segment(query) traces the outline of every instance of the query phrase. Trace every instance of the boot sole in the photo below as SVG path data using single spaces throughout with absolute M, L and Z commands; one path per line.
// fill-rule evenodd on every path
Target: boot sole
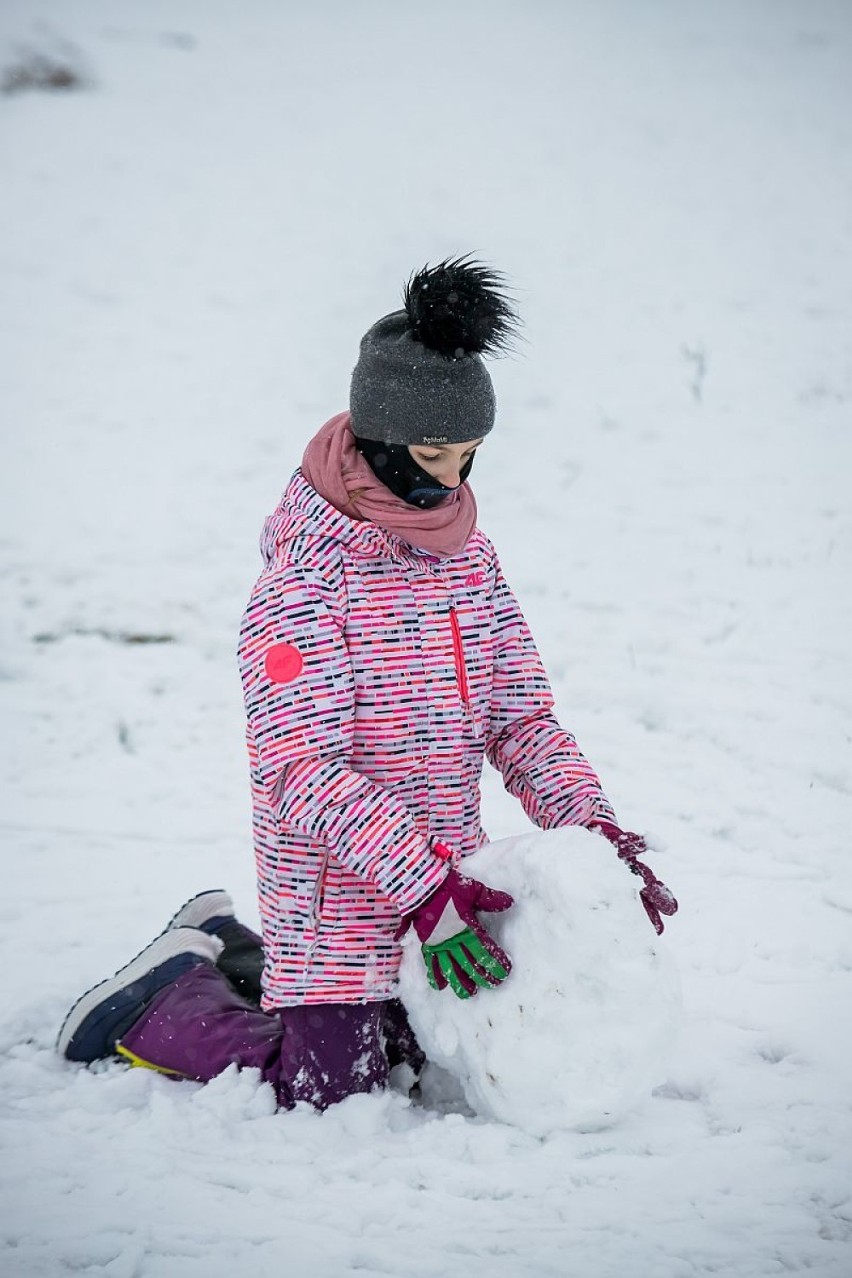
M 180 927 L 204 928 L 204 925 L 214 919 L 234 919 L 234 903 L 229 893 L 223 890 L 216 889 L 203 892 L 191 898 L 180 908 L 167 925 L 165 931 L 174 930 Z
M 74 1037 L 88 1017 L 103 1003 L 169 960 L 184 954 L 193 954 L 214 964 L 223 947 L 221 939 L 193 928 L 185 927 L 166 931 L 149 944 L 133 959 L 109 978 L 90 988 L 72 1006 L 60 1028 L 55 1049 L 64 1056 Z

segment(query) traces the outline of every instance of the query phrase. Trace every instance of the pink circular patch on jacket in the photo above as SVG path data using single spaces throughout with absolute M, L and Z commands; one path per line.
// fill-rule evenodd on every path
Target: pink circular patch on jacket
M 270 681 L 277 683 L 286 683 L 296 679 L 303 669 L 303 659 L 297 648 L 291 644 L 283 643 L 275 645 L 268 650 L 265 657 L 265 669 Z

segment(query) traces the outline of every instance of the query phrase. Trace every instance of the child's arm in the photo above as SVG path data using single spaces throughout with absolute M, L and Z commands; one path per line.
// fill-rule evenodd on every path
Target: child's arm
M 506 790 L 519 799 L 532 822 L 543 829 L 572 825 L 586 826 L 601 820 L 615 823 L 615 815 L 595 772 L 579 748 L 573 735 L 561 727 L 553 712 L 553 694 L 525 617 L 498 564 L 493 596 L 495 669 L 487 748 L 488 760 L 502 773 Z
M 418 831 L 410 811 L 386 789 L 348 766 L 353 741 L 355 710 L 352 667 L 329 580 L 311 567 L 287 561 L 265 572 L 256 585 L 242 622 L 239 648 L 252 768 L 256 781 L 271 794 L 284 822 L 330 848 L 336 858 L 355 874 L 376 884 L 405 915 L 438 888 L 449 868 Z

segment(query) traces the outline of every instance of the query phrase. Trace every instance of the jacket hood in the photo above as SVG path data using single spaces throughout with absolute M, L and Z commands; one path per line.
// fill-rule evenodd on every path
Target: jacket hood
M 317 493 L 304 477 L 301 470 L 296 470 L 277 507 L 265 521 L 259 545 L 267 566 L 278 556 L 285 544 L 298 537 L 309 536 L 340 542 L 353 555 L 369 558 L 409 559 L 418 553 L 401 539 L 368 520 L 353 520 L 338 510 Z

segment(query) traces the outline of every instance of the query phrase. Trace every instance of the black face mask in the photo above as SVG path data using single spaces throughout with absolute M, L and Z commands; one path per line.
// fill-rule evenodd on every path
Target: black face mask
M 441 484 L 415 462 L 406 445 L 388 444 L 356 436 L 356 446 L 367 461 L 376 477 L 397 496 L 409 504 L 424 509 L 432 509 L 458 489 Z M 459 488 L 467 479 L 473 466 L 473 454 L 461 469 Z

